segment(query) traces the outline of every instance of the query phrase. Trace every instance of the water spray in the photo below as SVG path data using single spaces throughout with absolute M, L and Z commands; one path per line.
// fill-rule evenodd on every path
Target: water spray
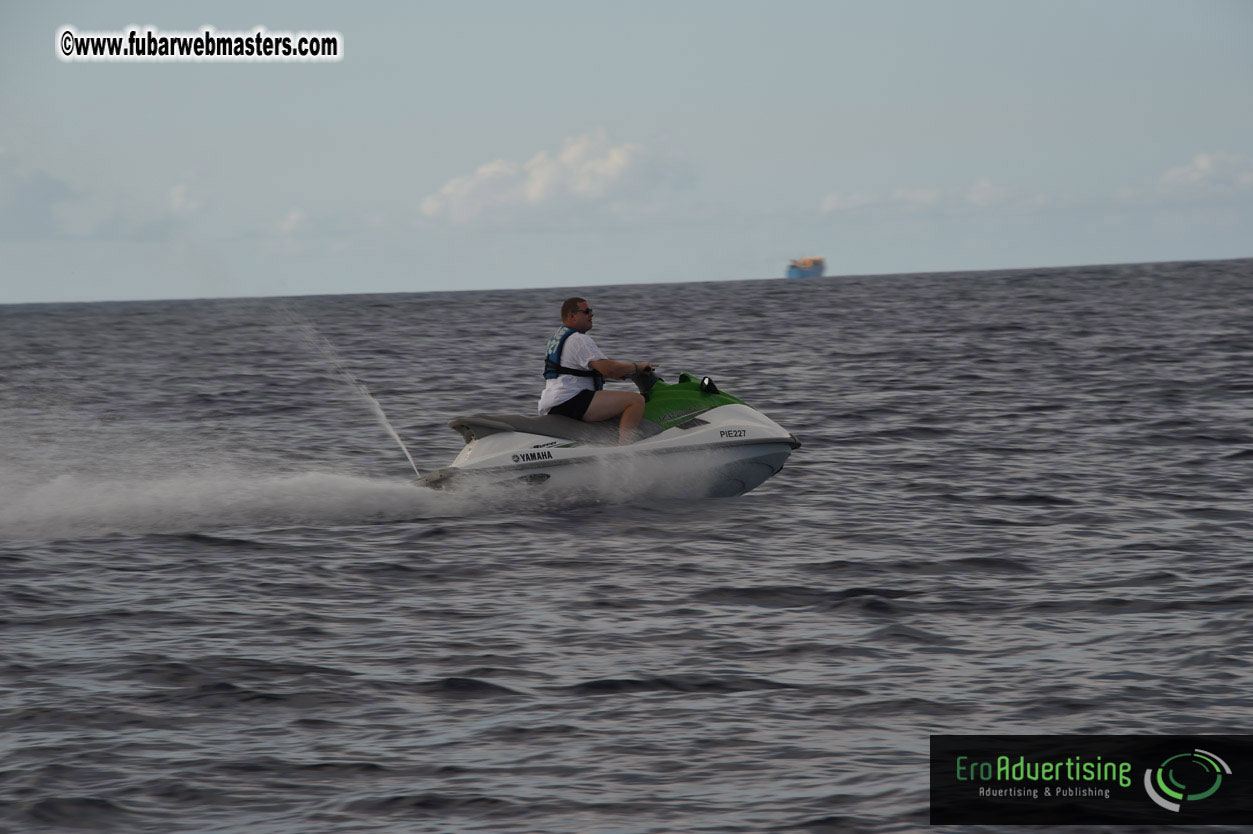
M 284 305 L 283 310 L 288 317 L 301 331 L 306 338 L 319 352 L 341 379 L 365 401 L 379 423 L 396 442 L 418 478 L 422 478 L 418 468 L 406 446 L 388 419 L 381 405 L 376 398 L 344 365 L 333 345 L 317 331 L 313 324 L 297 314 L 290 306 Z
M 356 390 L 366 401 L 382 426 L 396 442 L 404 454 L 417 477 L 421 479 L 421 475 L 409 451 L 391 424 L 376 397 L 348 371 L 341 366 L 337 366 L 336 371 L 346 383 Z

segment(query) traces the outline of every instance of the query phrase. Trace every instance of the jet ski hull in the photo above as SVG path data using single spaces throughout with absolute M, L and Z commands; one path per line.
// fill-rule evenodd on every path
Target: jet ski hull
M 748 492 L 781 470 L 799 440 L 768 418 L 742 403 L 730 403 L 700 412 L 668 428 L 653 422 L 643 428 L 644 437 L 629 446 L 610 445 L 616 436 L 616 421 L 596 425 L 555 417 L 529 418 L 504 415 L 472 415 L 450 423 L 469 440 L 453 464 L 421 479 L 425 486 L 456 489 L 491 484 L 515 484 L 534 488 L 611 495 L 631 494 L 730 497 Z

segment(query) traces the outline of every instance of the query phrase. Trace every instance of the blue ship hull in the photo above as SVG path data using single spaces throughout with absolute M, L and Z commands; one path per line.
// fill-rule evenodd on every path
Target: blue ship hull
M 821 267 L 802 268 L 793 266 L 789 266 L 787 273 L 787 278 L 823 277 L 824 269 Z
M 803 258 L 805 259 L 795 260 L 790 263 L 787 272 L 787 278 L 793 278 L 823 277 L 825 269 L 825 262 L 823 258 Z

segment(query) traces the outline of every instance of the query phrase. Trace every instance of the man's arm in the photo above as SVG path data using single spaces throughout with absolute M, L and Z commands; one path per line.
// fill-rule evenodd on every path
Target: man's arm
M 647 362 L 641 362 L 635 363 L 618 361 L 610 359 L 600 359 L 588 363 L 590 367 L 609 379 L 622 379 L 638 371 L 655 370 L 655 366 Z

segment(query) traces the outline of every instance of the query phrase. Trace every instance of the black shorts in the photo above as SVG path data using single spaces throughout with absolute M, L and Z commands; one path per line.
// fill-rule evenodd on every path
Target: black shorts
M 569 417 L 581 421 L 591 402 L 595 392 L 591 390 L 583 390 L 571 398 L 551 408 L 548 413 Z

